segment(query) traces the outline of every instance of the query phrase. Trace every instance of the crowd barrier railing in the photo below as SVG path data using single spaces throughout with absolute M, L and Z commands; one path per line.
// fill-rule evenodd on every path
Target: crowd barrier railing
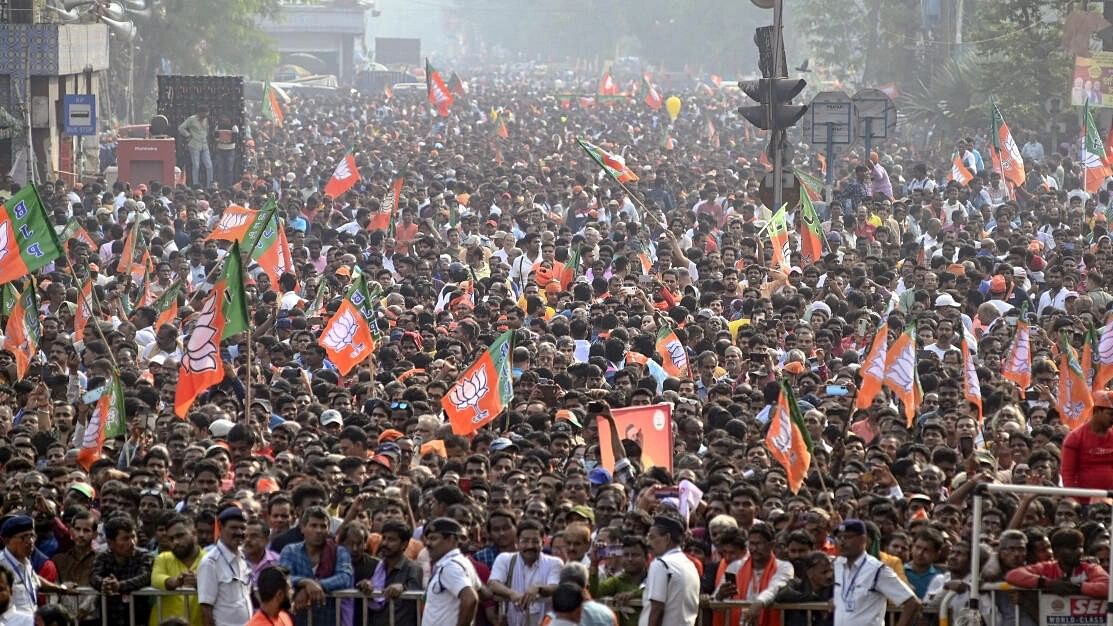
M 135 603 L 130 601 L 132 597 L 153 599 L 149 614 L 156 617 L 155 625 L 170 617 L 180 617 L 192 623 L 194 610 L 189 600 L 196 597 L 196 589 L 186 588 L 170 591 L 148 587 L 122 597 L 128 598 L 128 624 L 108 623 L 108 603 L 110 597 L 88 587 L 80 587 L 75 590 L 77 599 L 95 597 L 99 599 L 99 617 L 86 619 L 98 619 L 101 626 L 147 626 L 147 622 L 137 623 Z M 334 603 L 335 626 L 344 626 L 344 612 L 340 609 L 344 600 L 384 600 L 382 592 L 376 591 L 369 594 L 353 589 L 332 592 L 327 595 L 326 602 Z M 772 605 L 771 610 L 792 611 L 804 611 L 807 625 L 814 624 L 813 617 L 831 612 L 831 604 L 824 602 L 808 602 Z M 396 624 L 395 614 L 397 602 L 418 602 L 417 625 L 421 623 L 421 604 L 424 599 L 424 591 L 405 591 L 398 599 L 386 601 L 384 608 L 386 612 L 388 626 L 409 626 Z M 724 600 L 705 603 L 702 607 L 715 613 L 748 608 L 751 603 L 739 600 Z M 184 598 L 185 614 L 167 613 L 162 601 L 169 597 Z M 636 598 L 622 605 L 618 605 L 610 598 L 599 599 L 618 612 L 625 610 L 641 611 L 641 601 Z M 372 609 L 369 602 L 362 602 L 358 608 L 362 613 L 362 620 L 355 620 L 356 624 L 371 624 Z M 894 617 L 902 613 L 899 607 L 890 606 L 887 622 L 895 623 Z M 308 626 L 334 626 L 329 624 L 315 624 L 311 610 L 306 612 Z M 941 613 L 939 622 L 940 626 L 948 626 Z M 500 612 L 505 607 L 505 603 L 500 603 Z M 539 626 L 528 622 L 526 626 Z

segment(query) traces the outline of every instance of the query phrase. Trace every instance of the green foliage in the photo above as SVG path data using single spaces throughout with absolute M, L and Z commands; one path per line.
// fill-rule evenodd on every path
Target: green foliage
M 909 124 L 931 129 L 934 136 L 942 140 L 954 139 L 963 129 L 985 127 L 988 119 L 988 93 L 979 88 L 979 67 L 972 55 L 964 55 L 957 58 L 948 59 L 935 67 L 928 77 L 916 77 L 914 85 L 907 85 L 897 103 L 899 109 Z
M 1015 133 L 1018 127 L 1042 131 L 1042 122 L 1046 117 L 1041 107 L 1047 97 L 1067 95 L 1073 63 L 1061 43 L 1065 7 L 1039 0 L 1010 0 L 1006 2 L 978 2 L 974 20 L 970 20 L 969 40 L 977 42 L 978 87 L 983 97 L 994 96 Z
M 153 110 L 157 95 L 156 78 L 164 59 L 168 60 L 175 74 L 244 74 L 250 76 L 267 76 L 277 64 L 278 57 L 271 40 L 257 28 L 260 18 L 276 16 L 279 9 L 279 0 L 167 0 L 151 22 L 140 26 L 138 39 L 134 42 L 134 87 L 132 104 L 134 120 L 143 119 Z M 112 65 L 113 84 L 127 85 L 127 44 L 114 40 L 113 58 L 123 61 Z M 117 106 L 118 115 L 122 112 L 122 107 Z

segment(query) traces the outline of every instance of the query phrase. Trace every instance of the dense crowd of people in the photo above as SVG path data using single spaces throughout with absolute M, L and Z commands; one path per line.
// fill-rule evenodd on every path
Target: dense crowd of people
M 421 93 L 291 97 L 281 116 L 250 120 L 243 175 L 232 186 L 45 182 L 38 189 L 66 253 L 17 285 L 35 292 L 41 328 L 35 359 L 23 369 L 10 348 L 0 354 L 0 470 L 5 492 L 0 530 L 0 624 L 334 624 L 620 624 L 624 626 L 880 624 L 890 604 L 902 626 L 967 607 L 975 552 L 982 580 L 1029 591 L 982 595 L 978 609 L 989 623 L 1038 623 L 1037 593 L 1107 597 L 1111 503 L 1041 494 L 986 493 L 976 544 L 972 493 L 986 483 L 1113 490 L 1113 396 L 1100 385 L 1113 283 L 1110 191 L 1086 192 L 1080 162 L 1018 129 L 1027 182 L 1013 188 L 991 164 L 989 128 L 929 150 L 900 138 L 826 163 L 800 149 L 796 166 L 812 182 L 831 167 L 835 185 L 811 191 L 825 241 L 820 259 L 802 253 L 803 208 L 787 206 L 789 256 L 779 265 L 768 226 L 777 208 L 761 202 L 764 139 L 734 113 L 744 95 L 709 84 L 687 93 L 675 122 L 641 92 L 629 98 L 597 98 L 594 78 L 557 92 L 535 73 L 478 72 L 441 117 Z M 180 367 L 211 314 L 205 307 L 231 245 L 208 236 L 232 206 L 260 209 L 276 200 L 293 262 L 276 281 L 246 256 L 250 330 L 227 337 L 219 353 L 225 376 L 195 400 L 183 419 L 174 414 Z M 505 410 L 475 433 L 457 435 L 441 404 L 461 376 L 507 331 L 512 390 Z M 357 278 L 370 284 L 374 352 L 345 375 L 330 357 L 321 335 Z M 810 446 L 802 486 L 767 441 L 788 387 Z M 126 427 L 89 463 L 81 455 L 91 417 L 114 376 L 121 380 Z M 870 355 L 909 336 L 916 375 L 903 383 L 870 377 Z M 666 433 L 619 432 L 618 410 L 667 405 Z M 620 184 L 581 148 L 581 138 L 617 157 L 636 176 Z M 322 190 L 350 153 L 361 180 L 334 199 Z M 137 276 L 120 260 L 134 231 L 150 255 L 152 272 Z M 386 230 L 371 228 L 395 178 L 403 178 L 397 213 Z M 648 437 L 667 437 L 672 458 L 648 457 Z M 168 293 L 178 308 L 168 320 L 150 300 Z M 966 184 L 950 179 L 955 156 L 973 176 Z M 821 602 L 831 610 L 811 613 L 774 606 Z M 674 333 L 680 352 L 658 349 L 662 331 Z M 88 325 L 76 332 L 85 285 Z M 1013 358 L 1027 349 L 1028 379 Z M 748 602 L 712 612 L 711 601 Z

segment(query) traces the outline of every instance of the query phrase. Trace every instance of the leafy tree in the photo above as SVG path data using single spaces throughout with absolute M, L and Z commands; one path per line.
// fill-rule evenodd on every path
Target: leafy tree
M 1070 79 L 1073 61 L 1062 47 L 1062 27 L 1068 3 L 1061 6 L 1039 0 L 1010 0 L 1006 2 L 978 2 L 974 19 L 966 22 L 970 25 L 968 40 L 975 42 L 977 52 L 978 92 L 985 98 L 994 96 L 1014 131 L 1020 127 L 1042 133 L 1042 123 L 1046 116 L 1042 109 L 1044 100 L 1049 97 L 1065 95 Z M 986 104 L 984 126 L 989 125 L 989 112 Z
M 260 18 L 277 16 L 280 0 L 165 0 L 149 22 L 139 22 L 138 37 L 131 43 L 113 38 L 113 63 L 110 77 L 114 85 L 126 85 L 128 80 L 129 44 L 134 50 L 134 89 L 132 94 L 132 110 L 136 119 L 143 119 L 145 112 L 152 110 L 157 96 L 156 76 L 167 62 L 175 74 L 244 74 L 254 76 L 265 76 L 277 65 L 278 57 L 268 36 L 258 28 Z M 121 98 L 116 107 L 117 115 L 122 117 L 123 107 Z

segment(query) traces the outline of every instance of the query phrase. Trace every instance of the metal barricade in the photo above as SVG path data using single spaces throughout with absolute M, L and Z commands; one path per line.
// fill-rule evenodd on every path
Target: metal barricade
M 193 616 L 190 599 L 196 598 L 196 589 L 184 588 L 173 591 L 167 591 L 149 587 L 127 595 L 137 598 L 153 598 L 152 614 L 158 617 L 156 624 L 169 617 L 183 617 L 190 623 Z M 342 626 L 344 601 L 364 600 L 362 607 L 363 624 L 370 624 L 372 612 L 368 600 L 385 600 L 381 590 L 369 594 L 353 589 L 337 591 L 327 594 L 326 602 L 334 603 L 335 626 Z M 148 626 L 137 622 L 133 602 L 129 602 L 129 624 L 110 624 L 107 617 L 109 596 L 104 595 L 91 588 L 83 587 L 75 590 L 79 596 L 99 596 L 101 608 L 101 626 Z M 831 604 L 822 602 L 771 605 L 767 610 L 793 611 L 805 611 L 809 625 L 814 613 L 827 613 L 832 610 Z M 421 624 L 421 611 L 424 591 L 405 591 L 395 600 L 387 601 L 386 608 L 389 626 L 395 626 L 395 611 L 397 601 L 417 602 L 417 623 Z M 747 609 L 752 603 L 740 600 L 711 601 L 701 606 L 715 613 Z M 162 600 L 168 597 L 182 597 L 185 601 L 185 615 L 166 615 Z M 944 604 L 936 623 L 945 626 L 953 624 L 946 612 Z M 900 607 L 889 606 L 886 623 L 895 623 L 894 617 L 900 615 Z M 334 626 L 315 623 L 312 608 L 306 611 L 308 626 Z M 641 610 L 641 601 L 635 597 L 626 607 Z M 616 604 L 608 597 L 599 600 L 615 610 Z M 931 615 L 930 611 L 925 610 L 925 615 Z
M 183 588 L 172 591 L 163 590 L 152 587 L 144 588 L 128 594 L 128 624 L 110 624 L 108 618 L 108 604 L 110 596 L 101 593 L 91 587 L 80 587 L 74 590 L 78 597 L 100 597 L 100 622 L 102 626 L 147 626 L 147 622 L 137 623 L 133 598 L 153 598 L 154 604 L 151 608 L 151 614 L 157 616 L 157 624 L 170 617 L 183 617 L 188 623 L 192 623 L 193 611 L 191 599 L 196 599 L 196 588 Z M 365 600 L 362 604 L 363 624 L 370 624 L 372 612 L 368 600 L 385 600 L 384 596 L 380 590 L 367 594 L 355 589 L 338 591 L 327 594 L 326 602 L 334 603 L 335 626 L 341 626 L 343 614 L 344 601 Z M 389 626 L 394 626 L 396 602 L 418 602 L 417 620 L 419 625 L 421 620 L 421 604 L 424 598 L 424 591 L 405 591 L 395 600 L 386 600 L 386 608 Z M 163 606 L 163 599 L 169 597 L 180 597 L 184 599 L 185 615 L 167 615 Z M 308 608 L 307 613 L 309 626 L 332 626 L 330 625 L 314 624 L 313 610 Z

